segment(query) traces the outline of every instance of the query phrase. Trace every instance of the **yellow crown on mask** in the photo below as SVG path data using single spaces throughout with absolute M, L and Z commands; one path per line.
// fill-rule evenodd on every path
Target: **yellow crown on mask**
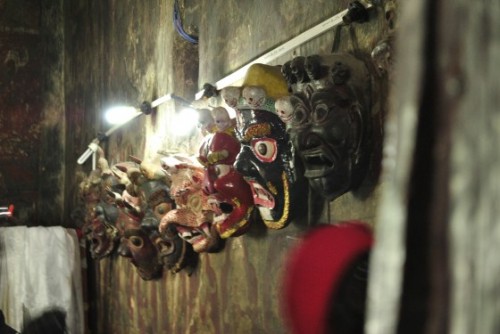
M 289 95 L 288 86 L 279 66 L 274 66 L 263 64 L 253 64 L 248 69 L 242 82 L 241 86 L 233 86 L 222 89 L 222 96 L 226 101 L 225 95 L 231 95 L 233 105 L 229 106 L 239 109 L 255 109 L 275 112 L 275 100 L 284 96 Z M 230 93 L 228 90 L 232 90 Z

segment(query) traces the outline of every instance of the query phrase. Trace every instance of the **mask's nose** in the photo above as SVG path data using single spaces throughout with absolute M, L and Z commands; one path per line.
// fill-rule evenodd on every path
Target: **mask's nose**
M 152 210 L 150 209 L 148 209 L 145 215 L 141 221 L 141 226 L 144 228 L 153 230 L 157 230 L 159 225 L 159 221 L 155 216 Z
M 117 251 L 119 255 L 127 258 L 131 258 L 132 256 L 132 254 L 128 246 L 127 244 L 126 246 L 126 241 L 123 237 L 121 240 Z
M 258 173 L 258 169 L 254 162 L 254 157 L 253 153 L 250 148 L 251 147 L 246 146 L 242 146 L 241 150 L 236 159 L 234 164 L 234 168 L 241 174 L 245 177 L 252 177 Z

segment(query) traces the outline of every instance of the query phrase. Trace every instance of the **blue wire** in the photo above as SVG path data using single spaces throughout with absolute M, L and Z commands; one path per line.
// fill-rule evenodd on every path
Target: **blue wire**
M 186 33 L 182 26 L 179 13 L 178 2 L 177 0 L 174 1 L 174 6 L 173 21 L 175 29 L 179 34 L 180 36 L 189 42 L 193 44 L 198 44 L 198 38 L 197 36 L 193 36 Z

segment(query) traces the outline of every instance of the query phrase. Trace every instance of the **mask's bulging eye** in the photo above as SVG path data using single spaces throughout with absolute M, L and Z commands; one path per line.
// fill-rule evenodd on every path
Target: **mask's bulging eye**
M 215 175 L 216 173 L 217 177 L 221 177 L 226 175 L 230 172 L 231 166 L 229 165 L 220 164 L 215 167 Z
M 258 159 L 263 162 L 272 162 L 275 160 L 277 153 L 277 145 L 275 140 L 270 138 L 262 138 L 258 139 L 254 139 L 251 144 L 253 152 Z
M 329 115 L 329 107 L 325 104 L 322 103 L 317 105 L 314 111 L 313 117 L 316 122 L 321 123 L 327 120 Z
M 142 238 L 135 236 L 131 236 L 129 239 L 132 244 L 133 245 L 138 248 L 141 248 L 143 246 L 143 242 Z
M 310 112 L 307 107 L 302 104 L 298 104 L 295 108 L 295 109 L 293 113 L 293 117 L 291 117 L 293 127 L 301 127 L 307 125 L 310 120 L 309 119 L 309 114 Z

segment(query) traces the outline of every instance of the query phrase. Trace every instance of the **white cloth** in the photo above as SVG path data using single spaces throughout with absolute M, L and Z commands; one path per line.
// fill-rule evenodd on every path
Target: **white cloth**
M 44 310 L 56 307 L 66 312 L 66 323 L 71 334 L 82 334 L 84 329 L 83 302 L 81 272 L 81 263 L 78 239 L 74 230 L 57 227 L 31 227 L 19 226 L 0 228 L 0 308 L 4 313 L 8 325 L 20 332 L 23 326 L 23 319 L 33 318 L 41 314 Z

